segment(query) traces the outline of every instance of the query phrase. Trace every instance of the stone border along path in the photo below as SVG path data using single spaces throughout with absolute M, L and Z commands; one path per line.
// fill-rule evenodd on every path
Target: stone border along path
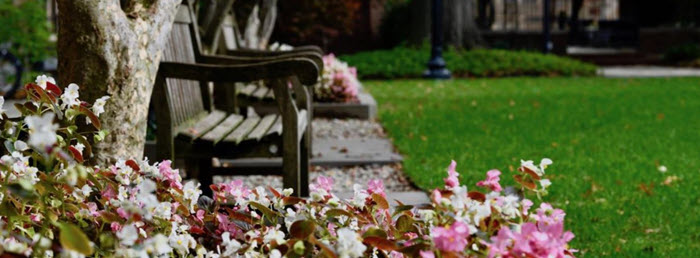
M 650 66 L 609 66 L 607 67 L 601 67 L 598 72 L 598 74 L 604 77 L 615 78 L 640 78 L 663 77 L 700 77 L 700 69 L 696 68 L 674 67 Z
M 401 164 L 399 160 L 392 163 L 343 166 L 312 166 L 312 170 L 309 176 L 312 183 L 318 175 L 334 178 L 334 193 L 341 198 L 348 198 L 353 196 L 353 184 L 359 184 L 365 188 L 370 179 L 380 179 L 384 182 L 387 198 L 392 205 L 396 205 L 395 199 L 405 204 L 416 205 L 430 202 L 427 194 L 415 187 L 403 173 Z M 313 120 L 313 131 L 314 141 L 323 141 L 332 142 L 336 140 L 341 142 L 354 141 L 358 142 L 364 141 L 381 140 L 388 141 L 382 127 L 378 122 L 356 119 L 324 119 L 318 118 Z M 280 176 L 253 175 L 255 176 L 216 176 L 213 182 L 218 183 L 224 180 L 242 180 L 246 186 L 271 186 L 278 189 L 282 187 L 282 180 Z M 352 150 L 348 149 L 346 153 L 362 153 L 359 145 L 354 145 Z M 314 148 L 314 153 L 318 152 Z M 385 153 L 388 155 L 393 153 Z

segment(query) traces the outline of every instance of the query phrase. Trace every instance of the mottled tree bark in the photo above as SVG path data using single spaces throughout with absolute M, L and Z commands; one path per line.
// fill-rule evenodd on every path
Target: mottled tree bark
M 91 102 L 104 95 L 112 96 L 105 106 L 105 113 L 101 115 L 102 127 L 110 132 L 105 140 L 95 145 L 93 149 L 97 163 L 110 162 L 117 158 L 140 158 L 143 154 L 145 139 L 148 108 L 162 50 L 169 34 L 173 21 L 181 0 L 57 0 L 59 12 L 58 23 L 58 84 L 64 86 L 74 82 L 81 86 L 80 100 Z

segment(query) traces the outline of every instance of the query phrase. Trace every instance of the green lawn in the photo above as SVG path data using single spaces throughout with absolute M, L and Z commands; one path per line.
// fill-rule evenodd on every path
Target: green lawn
M 577 235 L 572 244 L 586 256 L 665 256 L 678 257 L 695 256 L 700 249 L 700 78 L 648 79 L 562 78 L 507 78 L 491 79 L 457 80 L 441 82 L 419 80 L 403 81 L 368 81 L 364 84 L 379 102 L 379 117 L 405 159 L 403 168 L 416 185 L 424 189 L 441 186 L 449 160 L 456 159 L 462 182 L 474 187 L 474 183 L 483 178 L 487 169 L 496 168 L 504 172 L 505 185 L 513 185 L 512 172 L 519 164 L 519 159 L 532 159 L 537 162 L 545 156 L 555 161 L 547 171 L 553 184 L 546 199 L 567 212 L 567 227 Z M 679 179 L 669 184 L 663 183 L 671 175 Z M 665 174 L 658 171 L 660 164 L 669 168 Z

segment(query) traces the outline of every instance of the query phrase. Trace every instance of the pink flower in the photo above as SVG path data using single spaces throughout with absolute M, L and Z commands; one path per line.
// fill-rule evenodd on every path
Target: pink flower
M 202 223 L 204 218 L 205 211 L 201 209 L 199 209 L 196 213 L 195 218 L 198 222 Z
M 563 210 L 559 209 L 554 209 L 550 204 L 546 203 L 542 203 L 537 210 L 537 214 L 533 215 L 539 226 L 558 224 L 556 223 L 562 223 L 566 215 Z
M 41 222 L 42 217 L 41 214 L 31 214 L 30 217 L 31 221 L 36 222 Z
M 115 190 L 112 186 L 108 184 L 103 190 L 101 193 L 102 197 L 107 198 L 105 199 L 109 200 L 113 199 L 117 197 L 117 194 Z
M 124 209 L 120 207 L 120 208 L 117 209 L 117 212 L 119 216 L 125 219 L 128 219 L 129 218 L 129 214 Z
M 159 171 L 162 174 L 166 180 L 170 182 L 170 187 L 172 187 L 178 189 L 182 189 L 181 179 L 178 170 L 173 170 L 171 167 L 171 162 L 170 160 L 166 160 L 162 162 L 158 165 Z
M 466 224 L 456 221 L 449 228 L 443 227 L 435 227 L 430 230 L 430 234 L 432 237 L 436 247 L 437 248 L 442 251 L 459 252 L 463 251 L 466 246 L 468 242 L 469 230 Z
M 112 222 L 110 225 L 111 230 L 116 233 L 117 232 L 121 231 L 122 227 L 122 225 L 120 223 L 116 222 Z
M 318 176 L 316 179 L 316 184 L 310 184 L 309 186 L 311 191 L 325 190 L 328 193 L 330 193 L 333 187 L 334 181 L 332 178 L 323 176 Z
M 533 223 L 524 223 L 521 227 L 520 232 L 512 232 L 507 226 L 503 226 L 499 231 L 497 235 L 491 238 L 491 243 L 487 243 L 489 250 L 489 257 L 499 256 L 534 257 L 566 257 L 568 242 L 575 236 L 570 232 L 563 232 L 563 223 L 559 223 L 545 227 L 539 226 Z
M 442 195 L 438 189 L 434 189 L 432 193 L 431 194 L 431 200 L 436 204 L 440 204 L 440 203 L 442 199 Z
M 490 188 L 490 189 L 495 192 L 499 192 L 503 190 L 499 182 L 500 181 L 500 177 L 501 172 L 497 170 L 494 169 L 487 172 L 487 176 L 486 180 L 478 182 L 476 185 L 478 186 Z
M 97 210 L 97 204 L 93 202 L 89 202 L 88 204 L 87 202 L 88 210 L 89 211 L 91 216 L 95 216 L 96 217 L 100 215 L 100 214 Z
M 531 200 L 527 199 L 523 199 L 522 202 L 522 207 L 523 213 L 524 215 L 528 215 L 530 207 L 531 208 L 533 204 L 533 202 Z
M 433 251 L 426 251 L 423 250 L 419 251 L 419 254 L 421 258 L 435 258 L 435 255 Z
M 389 253 L 389 257 L 394 258 L 404 258 L 404 255 L 401 253 L 396 251 L 392 251 Z
M 448 188 L 452 188 L 458 186 L 459 184 L 458 176 L 459 176 L 458 172 L 456 170 L 456 165 L 457 165 L 456 161 L 452 160 L 450 165 L 447 170 L 448 174 L 448 177 L 444 179 L 446 187 Z
M 376 193 L 383 196 L 384 197 L 386 197 L 385 190 L 383 189 L 385 189 L 384 185 L 382 181 L 378 179 L 373 179 L 368 182 L 368 190 L 367 190 L 369 194 L 373 194 Z

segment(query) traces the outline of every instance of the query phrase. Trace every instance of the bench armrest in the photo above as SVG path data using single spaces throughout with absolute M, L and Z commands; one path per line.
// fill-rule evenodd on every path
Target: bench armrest
M 255 63 L 279 61 L 300 58 L 308 59 L 314 62 L 321 72 L 323 68 L 323 59 L 319 53 L 305 51 L 307 52 L 295 52 L 293 53 L 281 52 L 277 55 L 271 56 L 256 57 L 248 56 L 213 55 L 202 55 L 197 59 L 198 63 L 224 65 L 241 65 Z
M 222 65 L 212 64 L 200 64 L 169 62 L 161 62 L 158 71 L 159 76 L 166 78 L 174 78 L 200 81 L 219 82 L 245 82 L 268 79 L 295 76 L 305 85 L 313 85 L 317 82 L 320 69 L 311 59 L 298 57 L 289 59 L 243 64 Z
M 268 50 L 246 49 L 233 49 L 227 50 L 226 55 L 236 56 L 257 57 L 273 56 L 278 55 L 284 53 L 309 52 L 313 52 L 323 56 L 323 51 L 318 46 L 309 45 L 305 46 L 294 47 L 292 50 L 285 51 L 281 51 L 277 50 L 276 51 Z

